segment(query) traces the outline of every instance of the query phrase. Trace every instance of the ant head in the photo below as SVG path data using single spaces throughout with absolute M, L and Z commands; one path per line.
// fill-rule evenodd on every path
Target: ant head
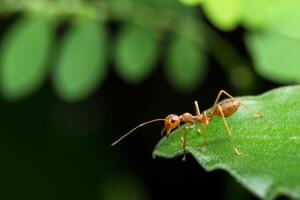
M 169 136 L 169 135 L 173 129 L 177 128 L 181 121 L 179 116 L 178 116 L 174 114 L 170 114 L 172 115 L 168 115 L 165 119 L 165 125 L 164 130 L 166 131 L 166 135 Z

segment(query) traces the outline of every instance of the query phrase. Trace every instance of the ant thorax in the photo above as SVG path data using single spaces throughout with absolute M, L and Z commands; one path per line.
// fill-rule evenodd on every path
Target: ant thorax
M 194 119 L 195 115 L 194 117 L 193 115 L 189 113 L 185 113 L 181 115 L 180 114 L 180 118 L 182 122 L 187 122 L 185 123 L 193 124 Z

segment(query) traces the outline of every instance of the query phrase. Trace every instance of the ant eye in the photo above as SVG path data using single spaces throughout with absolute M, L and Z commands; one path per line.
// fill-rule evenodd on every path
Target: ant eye
M 171 119 L 171 123 L 175 123 L 175 119 Z

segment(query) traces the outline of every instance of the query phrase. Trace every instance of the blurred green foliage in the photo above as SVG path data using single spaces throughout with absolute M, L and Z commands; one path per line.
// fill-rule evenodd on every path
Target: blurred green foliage
M 113 0 L 109 1 L 59 0 L 54 1 L 46 0 L 14 0 L 10 1 L 2 1 L 0 10 L 3 16 L 18 12 L 23 14 L 7 32 L 3 39 L 1 58 L 1 92 L 6 99 L 15 100 L 28 96 L 39 88 L 47 76 L 47 72 L 53 75 L 52 79 L 55 90 L 60 97 L 66 101 L 79 101 L 90 95 L 103 83 L 107 69 L 106 65 L 111 62 L 108 58 L 114 59 L 116 73 L 125 81 L 132 84 L 137 84 L 148 78 L 154 70 L 160 55 L 167 55 L 165 72 L 167 79 L 173 87 L 182 92 L 191 91 L 199 86 L 204 78 L 207 67 L 206 57 L 207 53 L 212 54 L 227 73 L 232 74 L 237 71 L 247 71 L 251 77 L 255 76 L 249 68 L 252 62 L 240 54 L 237 49 L 209 26 L 196 12 L 202 7 L 205 15 L 216 27 L 224 31 L 230 31 L 241 25 L 248 30 L 245 39 L 257 73 L 270 80 L 282 83 L 294 83 L 299 82 L 300 68 L 298 58 L 300 45 L 299 41 L 300 33 L 300 8 L 299 1 L 293 0 L 288 3 L 282 0 L 267 1 L 235 0 L 184 0 L 180 1 L 168 0 L 163 1 L 153 0 Z M 63 36 L 62 45 L 58 44 L 54 45 L 55 30 L 62 24 L 67 22 L 71 24 L 69 28 Z M 254 79 L 250 78 L 248 82 L 241 81 L 237 76 L 230 79 L 234 87 L 240 90 L 247 89 L 255 84 Z M 122 26 L 115 38 L 107 38 L 109 30 L 104 22 L 121 22 Z M 167 43 L 162 47 L 158 43 Z M 184 4 L 201 6 L 185 6 Z
M 155 31 L 151 28 L 139 25 L 133 24 L 129 22 L 122 27 L 119 36 L 116 41 L 115 53 L 116 71 L 121 78 L 130 83 L 137 83 L 143 80 L 148 77 L 153 70 L 155 66 L 157 59 L 159 50 L 158 45 L 157 35 Z
M 107 48 L 107 35 L 105 27 L 101 24 L 94 22 L 87 21 L 82 21 L 76 24 L 72 24 L 72 26 L 68 31 L 64 38 L 61 51 L 53 74 L 53 84 L 59 96 L 68 101 L 77 101 L 87 96 L 96 89 L 99 84 L 104 80 L 106 72 Z
M 2 93 L 5 98 L 14 100 L 30 94 L 39 87 L 45 79 L 48 71 L 47 62 L 49 58 L 50 50 L 53 40 L 53 27 L 45 20 L 34 18 L 23 18 L 13 25 L 4 39 L 4 43 L 2 47 L 1 60 L 0 76 Z
M 150 200 L 148 192 L 142 185 L 138 180 L 131 176 L 126 177 L 126 175 L 117 174 L 118 176 L 114 175 L 109 179 L 103 187 L 100 196 L 99 200 Z
M 283 36 L 279 34 L 275 34 L 268 32 L 250 33 L 246 38 L 247 44 L 252 55 L 255 59 L 254 60 L 257 72 L 266 77 L 277 82 L 282 83 L 293 83 L 300 82 L 300 67 L 299 63 L 300 49 L 300 39 L 299 41 Z
M 269 80 L 280 83 L 300 83 L 300 25 L 300 6 L 298 0 L 285 1 L 281 0 L 0 0 L 0 18 L 8 21 L 1 34 L 0 68 L 0 90 L 2 97 L 8 101 L 21 100 L 37 92 L 46 81 L 50 81 L 56 94 L 65 102 L 77 102 L 85 99 L 100 89 L 111 69 L 127 84 L 139 84 L 148 79 L 161 63 L 166 79 L 173 88 L 183 93 L 189 93 L 198 88 L 206 78 L 211 66 L 211 58 L 221 66 L 231 85 L 240 92 L 246 91 L 259 84 L 257 74 Z M 102 199 L 119 199 L 126 196 L 130 199 L 142 199 L 135 194 L 145 193 L 142 184 L 129 178 L 109 177 L 114 171 L 107 172 L 103 163 L 89 154 L 94 151 L 89 149 L 91 145 L 84 135 L 73 140 L 63 138 L 64 133 L 86 133 L 88 125 L 80 127 L 86 117 L 67 116 L 53 105 L 34 102 L 22 106 L 27 109 L 5 110 L 8 104 L 2 103 L 2 111 L 8 114 L 3 121 L 10 121 L 4 127 L 7 131 L 0 135 L 2 152 L 12 151 L 14 156 L 5 158 L 4 163 L 13 164 L 13 168 L 5 166 L 4 171 L 9 171 L 4 180 L 11 190 L 6 191 L 9 197 L 16 187 L 23 191 L 15 195 L 18 199 L 28 196 L 37 199 L 45 199 L 44 194 L 50 194 L 48 199 L 87 198 L 85 194 L 91 195 L 90 200 L 98 195 Z M 246 46 L 246 54 L 226 39 L 227 33 L 233 33 L 238 29 L 243 31 L 245 41 L 240 46 Z M 103 190 L 97 194 L 92 193 L 100 188 L 95 188 L 101 178 Z M 52 115 L 56 117 L 55 129 L 48 124 Z M 24 170 L 19 170 L 18 165 L 25 165 Z M 28 174 L 35 175 L 31 178 L 22 177 Z M 109 112 L 103 112 L 106 118 Z M 48 101 L 46 96 L 42 101 Z M 71 119 L 66 124 L 65 119 Z M 14 179 L 21 182 L 14 183 Z M 60 124 L 59 119 L 65 123 Z M 251 56 L 249 60 L 247 53 Z
M 241 19 L 241 15 L 242 11 L 241 0 L 208 0 L 203 3 L 203 9 L 208 18 L 209 18 L 214 25 L 221 29 L 226 31 L 231 30 L 237 27 Z
M 188 5 L 192 6 L 197 5 L 203 2 L 205 0 L 178 0 L 187 5 Z
M 206 56 L 200 47 L 196 45 L 189 39 L 181 36 L 176 35 L 171 42 L 170 46 L 168 51 L 167 60 L 165 64 L 165 73 L 171 85 L 183 92 L 192 90 L 199 85 L 204 78 L 206 74 L 207 69 L 206 60 Z
M 300 62 L 299 58 L 300 54 L 300 1 L 296 0 L 287 1 L 281 0 L 223 0 L 208 0 L 203 3 L 203 8 L 209 19 L 215 26 L 225 31 L 230 31 L 240 25 L 244 26 L 249 31 L 246 35 L 245 39 L 250 53 L 254 61 L 254 65 L 257 72 L 266 78 L 279 83 L 300 83 Z

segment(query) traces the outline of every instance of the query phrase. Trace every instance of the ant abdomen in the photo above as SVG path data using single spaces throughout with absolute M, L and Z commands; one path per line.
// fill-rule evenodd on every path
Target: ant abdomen
M 224 115 L 224 117 L 228 117 L 235 113 L 238 109 L 241 103 L 240 102 L 240 101 L 233 99 L 227 99 L 225 100 L 224 100 L 219 103 L 218 103 L 216 107 L 214 107 L 212 111 L 213 115 L 217 115 L 221 117 L 222 115 L 220 110 L 221 108 Z

